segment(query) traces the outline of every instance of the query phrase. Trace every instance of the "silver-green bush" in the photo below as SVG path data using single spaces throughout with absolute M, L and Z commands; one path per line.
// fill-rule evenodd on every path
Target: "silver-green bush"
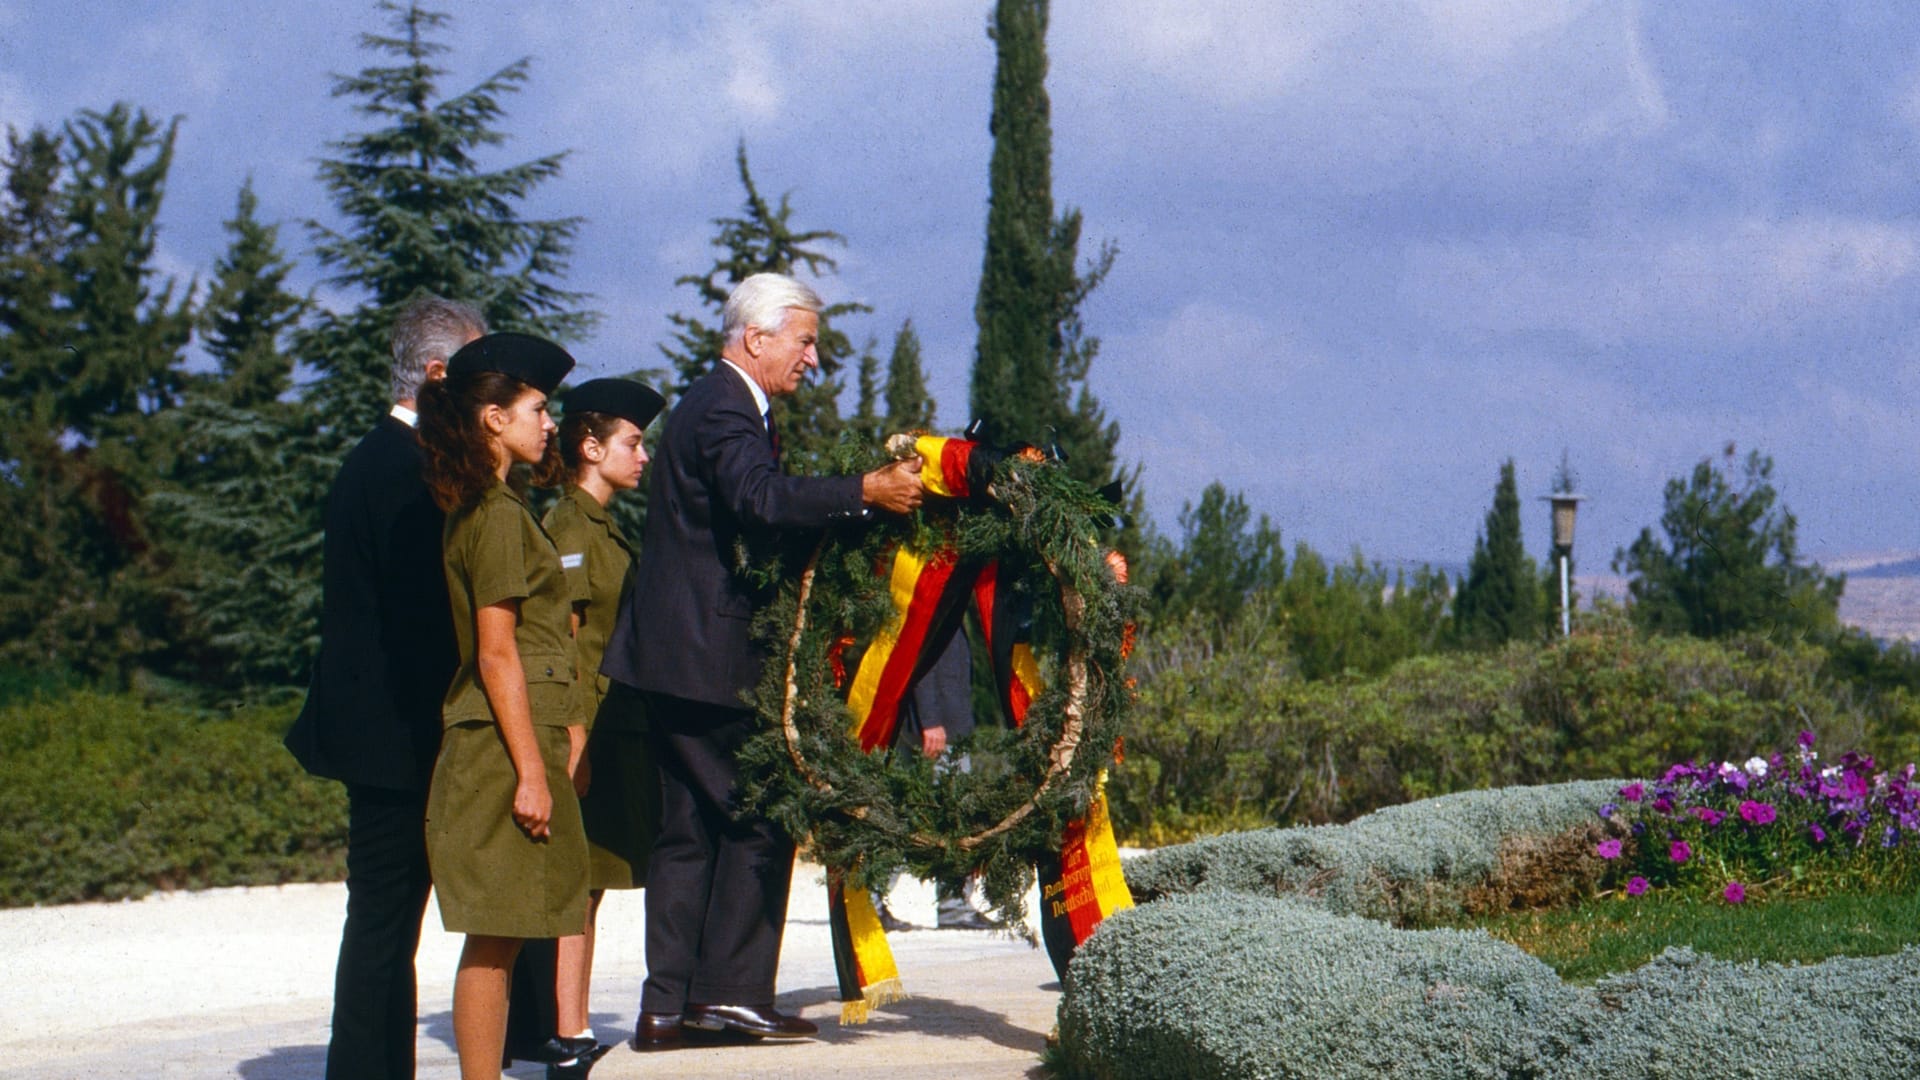
M 1056 1067 L 1065 1077 L 1116 1080 L 1181 1078 L 1518 1077 L 1559 1080 L 1593 1077 L 1782 1077 L 1906 1075 L 1920 1051 L 1920 947 L 1882 958 L 1841 958 L 1806 966 L 1725 962 L 1673 949 L 1639 969 L 1586 987 L 1570 986 L 1542 962 L 1479 931 L 1397 929 L 1387 924 L 1503 904 L 1590 858 L 1596 808 L 1619 790 L 1614 780 L 1454 794 L 1380 811 L 1345 825 L 1239 833 L 1164 849 L 1127 862 L 1126 873 L 1140 906 L 1109 918 L 1077 954 L 1065 981 Z
M 1171 898 L 1118 913 L 1083 946 L 1071 965 L 1060 1010 L 1059 1070 L 1067 1077 L 1112 1080 L 1198 1078 L 1340 1080 L 1367 1077 L 1587 1079 L 1592 1077 L 1753 1078 L 1908 1075 L 1920 1047 L 1920 948 L 1887 957 L 1838 959 L 1811 966 L 1725 963 L 1674 949 L 1635 972 L 1585 987 L 1567 985 L 1545 964 L 1479 931 L 1406 931 L 1292 898 L 1212 893 Z
M 1471 907 L 1472 896 L 1503 883 L 1522 895 L 1576 873 L 1578 860 L 1552 859 L 1551 842 L 1572 835 L 1566 854 L 1583 854 L 1584 829 L 1599 830 L 1598 806 L 1616 797 L 1621 781 L 1605 780 L 1463 792 L 1382 809 L 1343 825 L 1309 826 L 1228 834 L 1164 848 L 1127 861 L 1123 870 L 1135 898 L 1144 900 L 1184 893 L 1221 890 L 1266 895 L 1299 895 L 1320 901 L 1329 911 L 1405 923 Z M 1529 853 L 1550 859 L 1535 883 L 1521 881 Z

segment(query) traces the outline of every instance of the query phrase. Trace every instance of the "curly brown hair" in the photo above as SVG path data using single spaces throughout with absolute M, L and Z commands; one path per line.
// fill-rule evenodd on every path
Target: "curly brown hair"
M 543 487 L 558 487 L 577 479 L 584 462 L 581 452 L 582 445 L 589 436 L 605 444 L 613 436 L 622 418 L 608 413 L 582 411 L 568 412 L 561 421 L 555 438 L 549 442 L 547 452 L 533 473 L 533 484 Z
M 493 370 L 458 373 L 423 385 L 418 393 L 419 437 L 426 457 L 425 479 L 433 500 L 447 514 L 475 502 L 498 481 L 495 458 L 488 433 L 479 421 L 480 413 L 488 404 L 508 409 L 530 386 L 513 377 Z

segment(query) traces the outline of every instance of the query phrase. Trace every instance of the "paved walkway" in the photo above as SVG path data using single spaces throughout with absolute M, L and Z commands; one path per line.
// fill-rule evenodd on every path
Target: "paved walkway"
M 319 1080 L 322 1068 L 345 887 L 334 883 L 158 895 L 139 902 L 0 911 L 0 1079 L 240 1077 L 250 1080 Z M 876 1012 L 868 1025 L 839 1025 L 823 887 L 818 867 L 798 867 L 781 965 L 779 1006 L 821 1024 L 818 1041 L 641 1054 L 626 1049 L 644 973 L 642 904 L 638 893 L 611 893 L 603 907 L 591 1008 L 601 1041 L 622 1043 L 594 1069 L 595 1080 L 652 1077 L 1012 1078 L 1041 1076 L 1037 1063 L 1055 1016 L 1059 988 L 1044 951 L 994 933 L 925 930 L 891 936 L 909 999 Z M 418 1049 L 420 1080 L 456 1079 L 449 1007 L 460 938 L 443 931 L 431 902 L 419 957 L 421 1021 Z M 892 905 L 903 918 L 931 925 L 932 887 L 903 879 Z M 523 1080 L 544 1075 L 538 1066 L 518 1066 L 507 1075 Z

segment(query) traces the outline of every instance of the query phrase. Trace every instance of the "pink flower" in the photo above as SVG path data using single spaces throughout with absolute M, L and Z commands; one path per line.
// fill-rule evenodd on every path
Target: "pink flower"
M 1689 813 L 1709 826 L 1717 826 L 1724 819 L 1724 814 L 1711 808 L 1702 806 L 1697 806 L 1689 809 Z
M 1777 814 L 1776 810 L 1772 805 L 1751 800 L 1745 800 L 1738 806 L 1738 813 L 1742 820 L 1752 825 L 1763 825 L 1771 823 L 1776 819 Z
M 1622 840 L 1618 838 L 1612 838 L 1597 843 L 1595 847 L 1595 854 L 1604 859 L 1615 859 L 1621 856 L 1622 850 Z
M 1640 802 L 1644 795 L 1644 785 L 1639 782 L 1633 782 L 1620 789 L 1620 796 L 1630 802 Z
M 1738 904 L 1744 902 L 1747 894 L 1744 885 L 1738 881 L 1731 881 L 1725 888 L 1723 894 L 1725 900 L 1730 903 Z
M 1690 845 L 1685 841 L 1674 841 L 1670 847 L 1670 859 L 1675 863 L 1686 863 L 1690 858 L 1692 853 Z
M 1626 885 L 1626 891 L 1629 896 L 1637 897 L 1643 895 L 1648 891 L 1650 884 L 1646 878 L 1641 876 L 1633 876 Z

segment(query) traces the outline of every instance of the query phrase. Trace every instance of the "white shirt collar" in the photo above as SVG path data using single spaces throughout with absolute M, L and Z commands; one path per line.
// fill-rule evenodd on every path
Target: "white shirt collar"
M 413 428 L 418 428 L 418 416 L 415 411 L 401 404 L 396 403 L 391 408 L 390 415 Z
M 770 407 L 770 401 L 763 389 L 741 368 L 733 362 L 722 357 L 722 362 L 732 369 L 746 385 L 753 397 L 759 411 L 764 418 L 768 414 Z

